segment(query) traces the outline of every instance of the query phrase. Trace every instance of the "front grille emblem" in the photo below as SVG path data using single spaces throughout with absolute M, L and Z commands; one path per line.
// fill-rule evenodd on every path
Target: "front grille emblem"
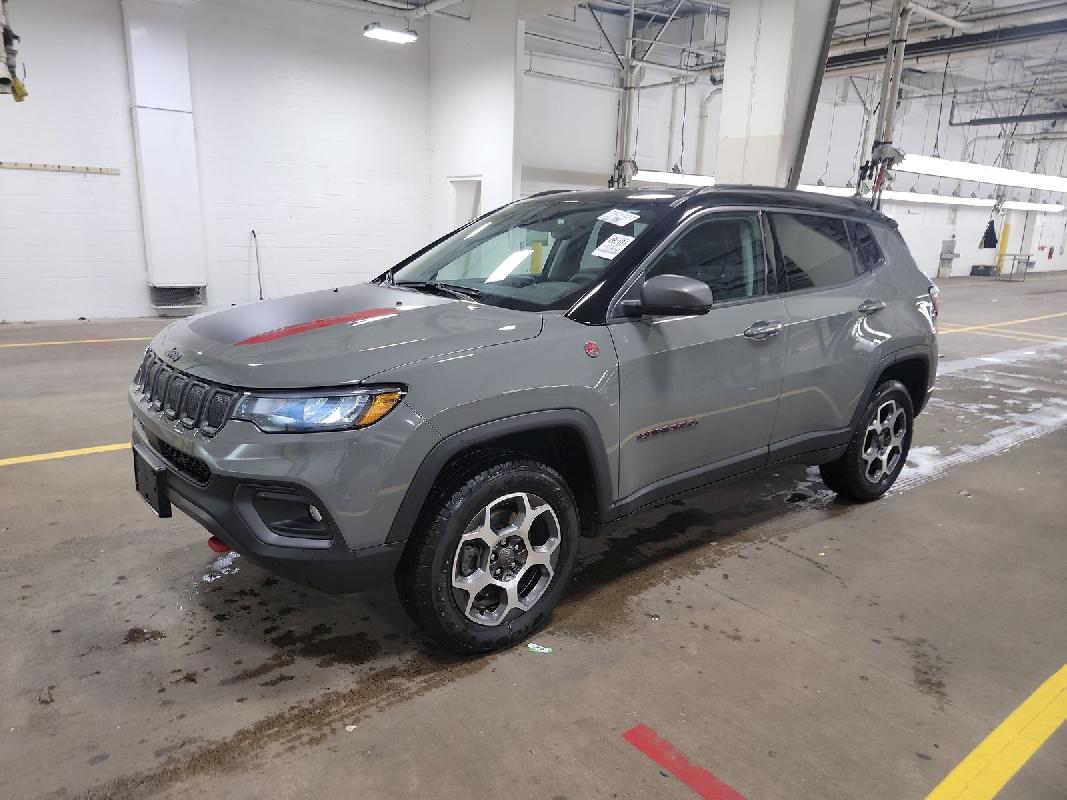
M 173 347 L 165 353 L 166 358 L 172 362 L 176 362 L 182 357 L 182 353 L 179 351 L 177 347 Z

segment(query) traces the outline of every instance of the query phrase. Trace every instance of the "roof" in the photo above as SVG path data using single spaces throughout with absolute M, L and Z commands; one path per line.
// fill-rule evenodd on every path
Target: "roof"
M 538 193 L 531 197 L 548 196 L 565 193 L 569 199 L 586 200 L 592 202 L 610 202 L 619 197 L 686 206 L 693 205 L 741 205 L 762 208 L 783 208 L 834 213 L 846 216 L 870 219 L 891 225 L 896 225 L 888 217 L 873 209 L 862 199 L 835 196 L 784 188 L 742 185 L 717 185 L 712 187 L 692 189 L 673 187 L 630 187 L 610 189 L 568 191 L 561 190 Z

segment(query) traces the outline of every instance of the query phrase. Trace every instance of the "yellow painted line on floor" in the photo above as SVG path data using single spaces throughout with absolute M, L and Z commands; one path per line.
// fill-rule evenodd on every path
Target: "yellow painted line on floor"
M 0 459 L 0 467 L 66 458 L 70 457 L 123 450 L 131 448 L 129 441 L 123 443 L 113 444 L 54 452 L 21 456 Z
M 1004 331 L 968 331 L 968 333 L 975 335 L 989 336 L 1012 339 L 1019 341 L 1025 341 L 1035 343 L 1044 343 L 1050 341 L 1056 341 L 1058 342 L 1067 341 L 1067 338 L 1061 337 L 1054 337 L 1006 330 Z M 950 333 L 956 331 L 942 331 L 939 333 Z
M 107 343 L 116 342 L 151 341 L 152 337 L 120 337 L 114 338 L 70 340 L 9 343 L 0 343 L 0 349 L 46 346 Z
M 992 732 L 927 796 L 926 800 L 991 800 L 1067 719 L 1067 665 L 1046 681 Z
M 959 327 L 953 327 L 951 331 L 944 332 L 965 332 L 979 330 L 1012 326 L 1032 322 L 1063 317 L 1067 316 L 1067 312 L 1060 312 L 1051 314 L 1028 318 L 1000 322 Z M 947 323 L 951 327 L 953 323 Z

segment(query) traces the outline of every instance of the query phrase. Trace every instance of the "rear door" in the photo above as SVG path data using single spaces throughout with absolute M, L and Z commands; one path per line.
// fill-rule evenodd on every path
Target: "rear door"
M 862 400 L 882 342 L 887 338 L 877 327 L 877 313 L 880 309 L 879 287 L 871 272 L 859 270 L 853 252 L 848 223 L 839 217 L 813 213 L 772 212 L 769 216 L 774 236 L 774 252 L 779 283 L 788 323 L 787 350 L 782 391 L 772 437 L 772 459 L 829 445 L 847 433 L 854 410 Z
M 683 317 L 652 316 L 614 321 L 609 327 L 619 360 L 621 401 L 620 496 L 627 499 L 643 491 L 665 491 L 667 487 L 652 485 L 673 477 L 698 485 L 726 473 L 761 466 L 766 459 L 785 358 L 784 303 L 775 293 L 767 259 L 759 212 L 723 210 L 698 214 L 652 257 L 626 297 L 637 297 L 642 280 L 661 274 L 679 274 L 703 281 L 711 287 L 715 304 L 707 315 Z

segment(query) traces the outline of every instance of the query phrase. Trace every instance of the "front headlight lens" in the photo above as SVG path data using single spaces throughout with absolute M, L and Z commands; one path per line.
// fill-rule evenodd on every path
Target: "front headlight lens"
M 237 401 L 231 418 L 249 421 L 266 433 L 323 432 L 365 427 L 378 421 L 398 405 L 403 396 L 403 391 L 395 387 L 378 389 L 351 391 L 334 395 L 309 396 L 305 395 L 267 395 L 245 394 Z

